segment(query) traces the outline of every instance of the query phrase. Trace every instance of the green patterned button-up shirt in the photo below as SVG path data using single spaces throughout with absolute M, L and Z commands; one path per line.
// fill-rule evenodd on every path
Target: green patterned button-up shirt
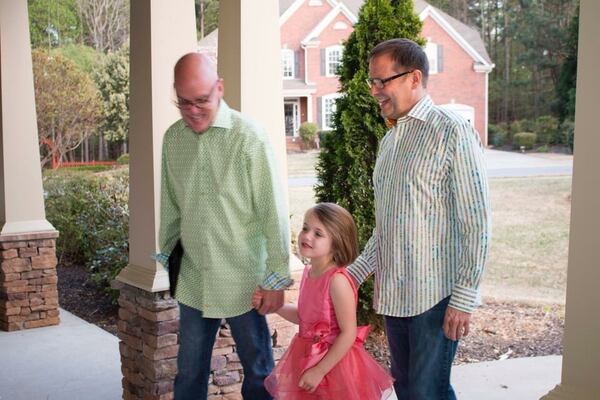
M 168 129 L 163 140 L 162 161 L 161 216 L 159 239 L 160 257 L 171 253 L 178 239 L 181 239 L 184 253 L 177 286 L 176 298 L 181 303 L 202 311 L 204 316 L 210 318 L 222 318 L 240 315 L 250 310 L 252 293 L 258 285 L 271 289 L 278 289 L 290 283 L 288 214 L 276 172 L 276 165 L 268 139 L 263 130 L 221 101 L 214 123 L 208 130 L 201 134 L 194 133 L 181 119 Z
M 424 313 L 447 296 L 451 296 L 449 306 L 469 313 L 479 304 L 479 288 L 488 252 L 491 234 L 491 217 L 486 170 L 482 147 L 478 134 L 467 121 L 453 113 L 435 105 L 427 94 L 381 139 L 373 176 L 376 222 L 376 227 L 363 252 L 347 270 L 361 283 L 370 273 L 375 272 L 374 309 L 381 314 L 398 317 L 408 317 Z

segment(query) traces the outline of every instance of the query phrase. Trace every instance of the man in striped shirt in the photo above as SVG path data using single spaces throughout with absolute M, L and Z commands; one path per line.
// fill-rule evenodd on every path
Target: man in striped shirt
M 456 399 L 450 381 L 450 371 L 459 339 L 468 334 L 471 313 L 479 303 L 479 288 L 489 247 L 491 218 L 487 180 L 481 143 L 478 134 L 466 120 L 434 104 L 427 93 L 428 61 L 425 53 L 419 45 L 407 39 L 394 39 L 379 44 L 371 52 L 367 82 L 384 118 L 393 121 L 393 126 L 381 141 L 373 176 L 376 222 L 373 234 L 359 258 L 348 269 L 360 284 L 371 274 L 375 273 L 374 309 L 384 317 L 392 361 L 391 367 L 398 399 L 429 400 Z

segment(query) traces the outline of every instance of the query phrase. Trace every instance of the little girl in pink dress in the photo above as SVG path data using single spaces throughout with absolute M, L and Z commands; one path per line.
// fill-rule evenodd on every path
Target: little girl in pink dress
M 353 280 L 344 267 L 357 258 L 358 250 L 356 228 L 351 215 L 343 208 L 331 203 L 320 203 L 306 213 L 303 228 L 298 241 L 301 256 L 311 259 L 311 265 L 305 266 L 297 305 L 286 304 L 276 312 L 289 321 L 299 324 L 299 332 L 293 339 L 287 351 L 273 371 L 265 380 L 265 387 L 276 400 L 328 399 L 351 400 L 375 400 L 384 399 L 391 394 L 393 379 L 362 347 L 368 333 L 368 326 L 357 327 L 356 320 L 357 288 Z M 256 292 L 253 300 L 256 307 L 260 305 L 260 293 Z

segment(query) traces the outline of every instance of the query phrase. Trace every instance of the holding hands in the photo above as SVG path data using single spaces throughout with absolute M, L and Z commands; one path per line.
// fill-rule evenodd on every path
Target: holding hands
M 252 306 L 262 315 L 264 315 L 275 312 L 280 309 L 283 305 L 284 301 L 284 290 L 269 290 L 262 288 L 257 288 L 252 297 Z

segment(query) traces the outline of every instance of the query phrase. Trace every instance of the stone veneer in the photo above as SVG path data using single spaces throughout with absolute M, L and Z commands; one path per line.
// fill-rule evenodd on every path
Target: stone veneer
M 7 331 L 13 331 L 59 324 L 58 297 L 57 283 L 58 279 L 56 269 L 57 262 L 55 244 L 59 232 L 50 232 L 0 236 L 0 329 Z
M 176 361 L 178 348 L 179 310 L 176 302 L 170 295 L 168 291 L 164 292 L 151 293 L 120 282 L 114 282 L 113 287 L 120 290 L 119 309 L 118 335 L 121 340 L 120 349 L 122 370 L 123 400 L 173 400 L 173 384 L 177 369 Z M 209 379 L 208 400 L 242 400 L 241 391 L 243 372 L 228 325 L 223 321 L 215 342 L 211 363 L 211 373 Z M 279 360 L 287 348 L 292 337 L 297 331 L 298 327 L 273 314 L 267 317 L 273 338 L 273 350 L 275 361 Z M 298 283 L 286 293 L 286 301 L 297 301 Z M 301 275 L 293 277 L 299 282 Z

